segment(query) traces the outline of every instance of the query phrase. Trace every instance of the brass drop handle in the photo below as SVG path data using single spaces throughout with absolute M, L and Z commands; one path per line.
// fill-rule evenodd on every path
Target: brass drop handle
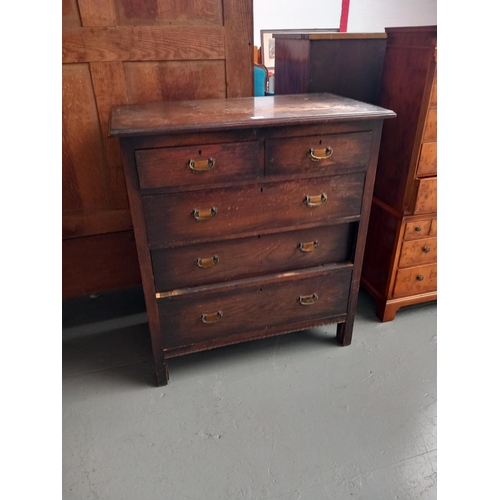
M 217 213 L 217 209 L 216 207 L 212 207 L 209 209 L 194 209 L 192 213 L 192 214 L 197 221 L 206 221 L 212 219 Z
M 218 312 L 207 314 L 202 314 L 201 317 L 202 322 L 206 324 L 212 324 L 218 322 L 223 316 L 223 312 L 221 311 L 216 311 Z
M 420 232 L 421 231 L 421 227 L 419 226 L 417 226 L 413 229 L 417 232 Z
M 329 146 L 325 147 L 327 148 L 322 149 L 318 149 L 318 150 L 311 148 L 308 153 L 309 156 L 312 161 L 320 161 L 324 160 L 328 158 L 333 154 L 333 149 Z
M 209 268 L 214 266 L 218 264 L 219 260 L 219 256 L 217 255 L 212 256 L 214 257 L 208 258 L 198 258 L 196 261 L 197 266 L 201 268 Z
M 312 196 L 306 195 L 303 201 L 308 207 L 317 207 L 323 204 L 327 201 L 327 196 L 324 192 L 320 195 Z
M 199 173 L 207 172 L 211 170 L 215 165 L 215 159 L 211 158 L 203 160 L 196 160 L 190 159 L 187 164 L 187 165 L 192 172 Z
M 428 253 L 430 252 L 430 248 L 428 246 L 424 246 L 422 250 L 423 250 L 424 253 Z
M 311 242 L 307 242 L 303 243 L 304 242 L 299 243 L 298 248 L 303 252 L 311 252 L 315 250 L 319 245 L 319 241 L 315 240 Z
M 418 274 L 416 278 L 417 280 L 418 281 L 422 281 L 424 280 L 424 276 L 420 274 L 419 275 Z
M 315 292 L 311 295 L 305 296 L 299 296 L 298 301 L 300 304 L 304 306 L 308 306 L 313 304 L 318 300 L 318 296 Z

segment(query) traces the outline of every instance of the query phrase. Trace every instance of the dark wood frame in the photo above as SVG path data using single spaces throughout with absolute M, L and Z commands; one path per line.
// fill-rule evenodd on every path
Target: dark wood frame
M 284 34 L 291 33 L 289 34 L 322 33 L 336 33 L 340 31 L 339 28 L 326 28 L 322 29 L 318 28 L 316 29 L 272 29 L 260 30 L 261 54 L 261 63 L 269 69 L 267 70 L 274 70 L 274 65 L 271 66 L 266 64 L 265 56 L 266 52 L 264 49 L 264 41 L 265 35 L 270 34 L 270 38 L 272 39 L 274 34 Z

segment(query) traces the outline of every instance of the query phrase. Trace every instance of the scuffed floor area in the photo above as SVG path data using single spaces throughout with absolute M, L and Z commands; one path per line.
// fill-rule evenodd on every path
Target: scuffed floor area
M 379 323 L 371 297 L 361 290 L 351 347 L 341 347 L 334 344 L 335 325 L 214 350 L 170 360 L 170 381 L 168 387 L 155 387 L 146 318 L 140 292 L 134 289 L 119 297 L 112 294 L 63 302 L 63 499 L 68 500 L 100 499 L 105 500 L 227 500 L 244 499 L 267 500 L 354 500 L 429 500 L 436 499 L 436 376 L 437 304 L 433 303 L 400 309 L 392 323 Z

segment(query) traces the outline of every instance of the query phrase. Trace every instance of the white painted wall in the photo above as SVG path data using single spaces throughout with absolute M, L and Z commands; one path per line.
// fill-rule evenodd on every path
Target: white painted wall
M 260 30 L 273 29 L 302 29 L 325 28 L 338 28 L 340 22 L 341 4 L 341 0 L 253 0 L 254 18 L 254 45 L 260 47 Z
M 301 29 L 324 28 L 338 28 L 340 24 L 341 6 L 341 0 L 253 0 L 254 10 L 254 44 L 260 47 L 260 29 Z M 350 0 L 350 5 L 347 32 L 383 32 L 385 27 L 398 26 L 406 26 L 429 25 L 437 24 L 437 0 Z
M 386 27 L 421 26 L 437 24 L 437 0 L 351 0 L 350 5 L 347 32 L 383 32 Z

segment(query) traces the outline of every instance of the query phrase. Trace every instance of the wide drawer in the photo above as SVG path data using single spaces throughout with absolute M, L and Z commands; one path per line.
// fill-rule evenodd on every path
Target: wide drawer
M 437 175 L 437 142 L 429 142 L 421 144 L 421 149 L 417 169 L 417 176 L 422 176 Z
M 427 265 L 398 270 L 397 272 L 393 296 L 396 297 L 411 295 L 428 292 L 435 291 L 437 290 L 437 264 L 431 264 Z
M 143 203 L 149 241 L 151 248 L 166 247 L 262 234 L 273 232 L 277 229 L 281 232 L 291 229 L 333 224 L 340 218 L 349 217 L 356 217 L 360 215 L 365 174 L 359 173 L 332 177 L 263 184 L 252 184 L 244 187 L 208 190 L 192 192 L 144 196 Z
M 417 179 L 417 190 L 413 212 L 415 214 L 437 212 L 437 177 L 425 178 Z
M 319 265 L 346 261 L 352 258 L 352 245 L 355 229 L 354 224 L 341 224 L 333 226 L 324 227 L 231 240 L 213 242 L 174 248 L 152 250 L 151 253 L 156 290 L 163 291 L 186 287 L 191 287 L 268 274 L 294 269 L 302 269 Z
M 266 175 L 306 173 L 323 174 L 333 173 L 338 169 L 353 168 L 366 170 L 369 161 L 372 138 L 372 132 L 358 132 L 356 133 L 349 133 L 320 136 L 300 137 L 267 140 L 265 148 L 265 171 Z
M 257 178 L 259 173 L 259 146 L 257 141 L 250 142 L 222 144 L 202 145 L 141 150 L 136 151 L 136 160 L 140 189 L 158 188 L 170 186 L 183 186 L 197 184 L 204 184 Z
M 399 261 L 399 267 L 407 267 L 431 263 L 437 261 L 437 238 L 427 238 L 413 241 L 406 241 L 402 243 L 401 253 Z
M 271 279 L 260 279 L 243 280 L 236 289 L 229 287 L 226 291 L 201 294 L 196 292 L 157 299 L 164 347 L 169 348 L 179 347 L 236 334 L 255 331 L 341 315 L 346 313 L 349 294 L 352 266 L 317 269 L 277 276 Z

